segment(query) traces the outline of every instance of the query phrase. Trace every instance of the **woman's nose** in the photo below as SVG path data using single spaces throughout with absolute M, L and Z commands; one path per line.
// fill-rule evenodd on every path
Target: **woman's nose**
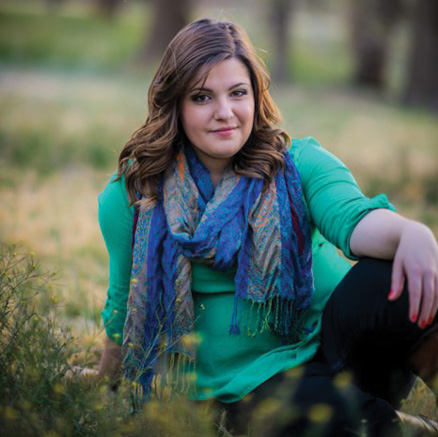
M 223 120 L 227 120 L 231 118 L 233 114 L 232 106 L 230 101 L 229 100 L 224 98 L 225 99 L 219 99 L 217 103 L 215 115 L 216 119 Z

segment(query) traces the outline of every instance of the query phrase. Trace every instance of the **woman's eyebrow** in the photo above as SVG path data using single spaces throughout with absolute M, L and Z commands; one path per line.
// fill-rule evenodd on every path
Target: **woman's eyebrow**
M 190 92 L 201 91 L 209 92 L 213 92 L 213 90 L 206 87 L 198 87 L 190 90 Z M 230 90 L 243 85 L 249 86 L 249 83 L 245 82 L 241 82 L 234 84 L 227 89 Z

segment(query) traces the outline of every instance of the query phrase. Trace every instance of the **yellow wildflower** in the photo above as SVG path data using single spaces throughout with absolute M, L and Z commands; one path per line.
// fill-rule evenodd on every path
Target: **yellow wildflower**
M 304 367 L 302 366 L 298 366 L 287 370 L 285 373 L 286 377 L 292 379 L 299 379 L 303 375 Z
M 308 414 L 309 420 L 315 423 L 322 424 L 323 424 L 328 422 L 332 416 L 333 412 L 333 410 L 331 406 L 327 404 L 319 403 L 321 404 L 316 404 L 312 406 L 309 410 Z
M 266 417 L 271 415 L 279 411 L 282 405 L 280 401 L 276 399 L 272 398 L 266 398 L 266 399 L 260 402 L 257 408 L 257 414 L 261 417 Z
M 342 372 L 338 374 L 337 374 L 334 379 L 334 384 L 338 389 L 342 389 L 347 387 L 348 386 L 352 383 L 352 377 L 351 373 L 347 372 Z
M 194 347 L 200 344 L 202 340 L 200 335 L 195 333 L 190 333 L 192 334 L 187 334 L 182 337 L 181 340 L 185 348 L 189 349 Z
M 57 383 L 53 385 L 53 392 L 57 394 L 61 394 L 65 392 L 65 388 L 62 384 L 58 383 Z
M 102 410 L 103 408 L 103 403 L 101 402 L 95 402 L 93 406 L 93 409 L 96 411 Z
M 18 412 L 13 408 L 9 406 L 5 406 L 3 410 L 3 415 L 5 419 L 10 420 L 16 420 L 18 417 Z

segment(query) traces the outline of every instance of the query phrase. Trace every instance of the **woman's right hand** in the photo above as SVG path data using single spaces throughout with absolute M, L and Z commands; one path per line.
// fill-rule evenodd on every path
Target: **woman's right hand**
M 102 354 L 99 365 L 99 369 L 96 371 L 96 379 L 107 378 L 112 384 L 117 384 L 120 379 L 121 375 L 122 367 L 122 357 L 121 346 L 115 342 L 107 336 L 105 340 L 104 348 Z M 94 370 L 92 369 L 86 369 L 89 370 Z

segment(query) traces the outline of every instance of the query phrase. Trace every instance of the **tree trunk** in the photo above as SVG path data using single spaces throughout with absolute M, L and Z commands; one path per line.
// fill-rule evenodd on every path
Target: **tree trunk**
M 414 14 L 412 26 L 412 42 L 411 53 L 407 64 L 408 75 L 403 96 L 404 103 L 414 106 L 423 106 L 438 112 L 438 4 L 437 0 L 416 0 L 414 8 Z
M 268 3 L 268 5 L 271 9 L 271 28 L 274 44 L 274 57 L 272 65 L 272 79 L 278 83 L 283 83 L 290 79 L 291 79 L 288 69 L 289 50 L 290 44 L 289 31 L 289 25 L 294 4 L 294 0 L 274 0 Z
M 354 0 L 352 3 L 351 18 L 351 40 L 353 49 L 355 66 L 353 81 L 356 85 L 365 86 L 378 90 L 384 88 L 385 82 L 385 69 L 387 62 L 387 58 L 391 33 L 394 26 L 398 21 L 401 15 L 403 7 L 402 0 Z
M 114 17 L 118 11 L 120 6 L 123 4 L 123 0 L 95 0 L 95 3 L 99 14 L 106 18 L 110 19 Z
M 192 0 L 151 0 L 152 10 L 152 25 L 149 33 L 145 38 L 145 43 L 140 55 L 140 61 L 143 62 L 159 58 L 162 55 L 168 44 L 178 31 L 188 23 L 191 15 L 192 5 Z

